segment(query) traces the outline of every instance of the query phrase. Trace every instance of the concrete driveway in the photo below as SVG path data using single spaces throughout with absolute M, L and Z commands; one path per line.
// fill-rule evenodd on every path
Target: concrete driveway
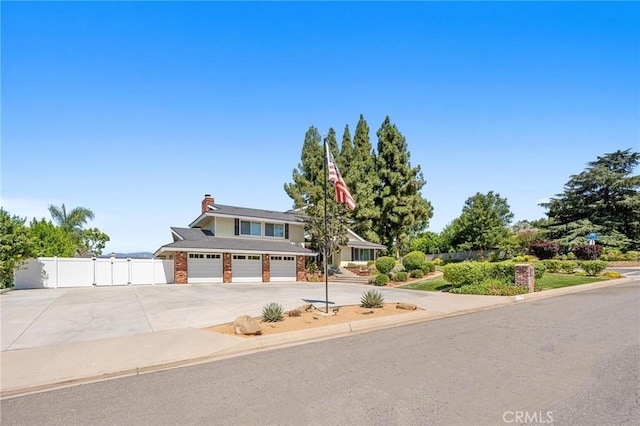
M 76 342 L 191 327 L 198 328 L 230 322 L 240 315 L 259 316 L 265 303 L 278 302 L 288 311 L 305 303 L 301 299 L 325 299 L 325 283 L 289 282 L 285 283 L 251 283 L 130 286 L 54 289 L 15 290 L 0 295 L 1 321 L 1 351 Z M 501 302 L 503 298 L 483 296 L 465 296 L 388 288 L 376 288 L 383 293 L 387 302 L 407 302 L 435 312 L 448 312 L 455 309 L 465 309 Z M 374 287 L 357 284 L 329 283 L 329 300 L 339 305 L 358 304 L 363 292 Z

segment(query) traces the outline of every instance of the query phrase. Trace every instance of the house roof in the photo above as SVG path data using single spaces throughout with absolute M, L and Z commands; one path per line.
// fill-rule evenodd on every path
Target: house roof
M 370 242 L 361 237 L 349 228 L 347 231 L 349 239 L 347 245 L 348 247 L 378 249 L 385 250 L 387 247 L 384 245 Z
M 209 231 L 198 228 L 181 228 L 171 227 L 172 232 L 180 238 L 176 241 L 162 246 L 154 255 L 164 252 L 179 251 L 230 252 L 239 253 L 263 253 L 289 255 L 298 255 L 315 256 L 317 253 L 286 241 L 269 240 L 254 238 L 232 237 L 217 237 L 212 235 Z
M 208 211 L 203 213 L 188 226 L 193 227 L 197 226 L 201 221 L 207 217 L 214 217 L 218 216 L 239 218 L 260 219 L 286 223 L 303 224 L 304 220 L 300 218 L 298 213 L 292 210 L 285 212 L 248 208 L 216 204 L 210 204 L 208 207 Z

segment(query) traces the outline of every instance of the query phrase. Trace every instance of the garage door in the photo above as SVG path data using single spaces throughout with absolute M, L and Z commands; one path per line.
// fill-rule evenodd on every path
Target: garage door
M 270 256 L 270 281 L 296 281 L 296 264 L 294 256 Z
M 188 257 L 187 272 L 188 276 L 186 282 L 190 283 L 222 282 L 222 260 L 220 254 L 193 253 L 189 253 Z
M 262 282 L 262 263 L 260 255 L 233 255 L 232 264 L 232 282 Z

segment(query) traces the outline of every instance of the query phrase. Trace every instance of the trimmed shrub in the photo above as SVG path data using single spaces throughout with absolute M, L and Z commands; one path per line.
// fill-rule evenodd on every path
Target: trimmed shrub
M 542 263 L 547 269 L 547 271 L 551 273 L 555 273 L 559 271 L 561 266 L 561 262 L 560 260 L 550 259 L 546 259 L 548 260 L 543 260 Z
M 425 261 L 420 268 L 422 270 L 423 274 L 428 274 L 436 271 L 436 266 L 434 262 Z
M 424 253 L 420 251 L 413 251 L 406 255 L 402 259 L 402 263 L 406 269 L 410 271 L 416 269 L 420 269 L 425 261 L 426 263 L 426 257 Z
M 422 269 L 415 269 L 411 271 L 410 272 L 410 277 L 415 278 L 422 278 L 424 275 L 424 273 Z
M 586 261 L 595 260 L 599 259 L 602 254 L 603 247 L 600 245 L 582 245 L 576 246 L 573 250 L 573 252 L 577 258 L 577 259 Z
M 383 273 L 376 275 L 374 279 L 374 285 L 379 286 L 385 286 L 389 281 L 390 280 L 388 275 L 386 274 L 381 274 Z
M 534 268 L 534 276 L 535 280 L 539 280 L 543 277 L 547 270 L 546 266 L 540 261 L 534 261 L 530 263 L 533 264 Z
M 454 293 L 463 294 L 490 295 L 508 296 L 522 294 L 528 292 L 528 288 L 521 286 L 517 286 L 513 284 L 506 283 L 503 281 L 495 279 L 491 279 L 477 284 L 465 285 L 458 288 L 451 289 L 450 292 Z
M 464 262 L 460 263 L 447 264 L 443 269 L 443 279 L 454 286 L 460 286 L 465 285 L 476 284 L 481 282 L 488 278 L 483 264 L 478 262 Z
M 437 266 L 439 266 L 443 264 L 444 263 L 442 259 L 441 258 L 437 258 L 433 260 L 433 264 Z
M 407 281 L 408 277 L 408 273 L 405 271 L 401 271 L 403 272 L 398 272 L 394 275 L 393 280 L 396 282 L 403 282 Z
M 569 260 L 559 261 L 560 265 L 559 268 L 561 272 L 568 274 L 573 274 L 575 270 L 579 266 L 577 262 Z
M 531 244 L 530 249 L 538 259 L 542 260 L 547 259 L 551 259 L 558 255 L 560 248 L 557 243 L 541 242 L 539 243 L 535 243 Z
M 581 268 L 585 271 L 587 275 L 592 276 L 596 276 L 603 272 L 607 266 L 607 262 L 598 260 L 593 260 L 589 261 L 585 261 L 581 262 Z
M 622 278 L 623 276 L 623 275 L 617 272 L 613 271 L 608 271 L 602 274 L 602 276 L 609 278 Z
M 387 274 L 392 271 L 395 265 L 395 259 L 389 256 L 383 256 L 379 258 L 378 259 L 375 264 L 377 270 L 382 274 Z

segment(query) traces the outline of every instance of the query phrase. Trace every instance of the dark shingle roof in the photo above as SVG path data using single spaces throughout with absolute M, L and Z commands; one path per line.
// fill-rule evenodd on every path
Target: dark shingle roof
M 269 254 L 281 253 L 307 255 L 315 255 L 314 251 L 293 244 L 287 241 L 267 240 L 255 238 L 227 237 L 217 237 L 207 235 L 201 228 L 180 228 L 172 227 L 171 229 L 178 235 L 184 239 L 162 246 L 161 249 L 197 250 L 201 249 L 227 251 L 254 251 L 258 253 L 271 253 Z
M 296 212 L 292 211 L 282 212 L 266 210 L 248 208 L 216 204 L 212 204 L 213 209 L 209 209 L 207 213 L 229 216 L 240 217 L 251 217 L 272 220 L 290 222 L 298 222 L 303 223 L 303 221 Z

